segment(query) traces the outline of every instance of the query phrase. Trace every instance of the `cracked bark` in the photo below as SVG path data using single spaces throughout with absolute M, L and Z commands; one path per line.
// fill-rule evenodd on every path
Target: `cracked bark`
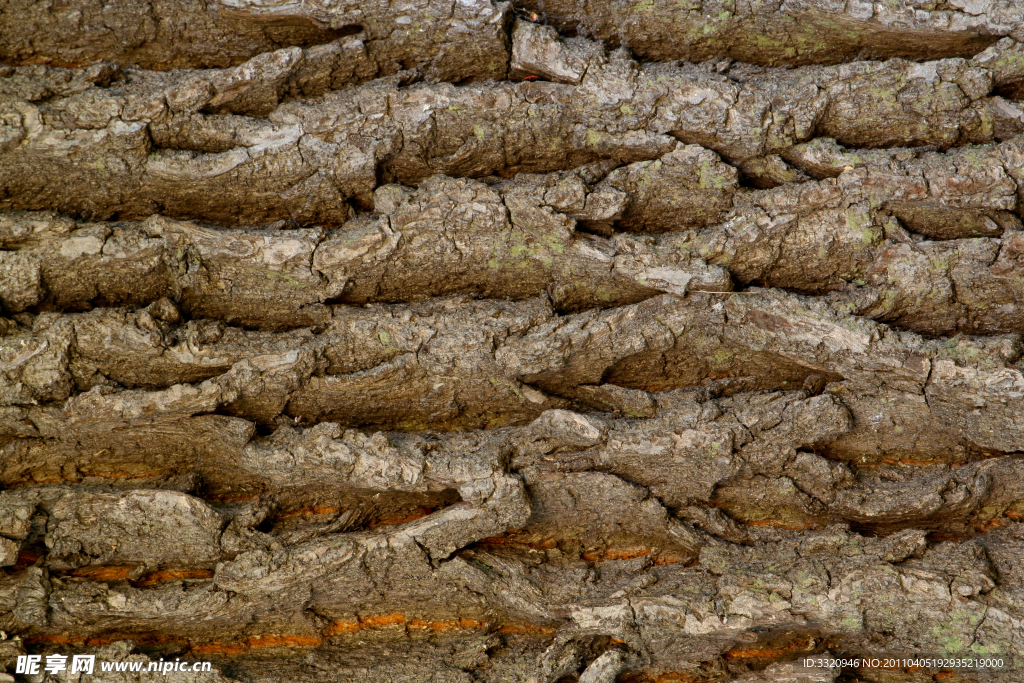
M 619 308 L 557 317 L 544 299 L 510 303 L 451 299 L 414 306 L 395 305 L 365 310 L 341 307 L 323 333 L 306 329 L 280 333 L 250 332 L 212 322 L 178 325 L 157 320 L 149 310 L 130 313 L 103 310 L 77 315 L 40 314 L 32 330 L 6 336 L 4 403 L 20 413 L 10 422 L 41 420 L 51 429 L 160 414 L 189 415 L 223 410 L 267 424 L 280 414 L 301 420 L 338 419 L 353 425 L 387 423 L 409 429 L 497 426 L 528 418 L 568 400 L 616 405 L 615 392 L 601 392 L 602 383 L 649 390 L 701 384 L 723 392 L 819 385 L 866 395 L 893 390 L 928 399 L 931 413 L 979 447 L 1011 452 L 1021 450 L 1015 401 L 1022 383 L 1018 338 L 960 338 L 954 343 L 929 340 L 862 319 L 827 301 L 769 290 L 733 295 L 694 294 L 684 300 L 664 295 Z M 379 391 L 390 396 L 388 406 L 348 402 L 344 397 Z M 991 404 L 981 422 L 967 418 L 977 401 Z M 174 307 L 163 300 L 152 307 L 159 316 L 161 304 L 176 315 Z
M 71 71 L 23 66 L 4 79 L 4 153 L 0 154 L 0 202 L 6 208 L 55 209 L 97 218 L 140 218 L 156 212 L 236 224 L 289 220 L 338 223 L 346 218 L 344 199 L 368 202 L 378 177 L 413 184 L 437 173 L 472 177 L 566 168 L 597 159 L 651 160 L 673 150 L 676 139 L 704 145 L 759 178 L 764 159 L 821 135 L 855 146 L 934 145 L 945 147 L 1007 138 L 1023 129 L 1024 116 L 1011 102 L 989 95 L 999 68 L 991 61 L 946 60 L 917 64 L 895 60 L 782 71 L 739 67 L 726 76 L 700 66 L 639 65 L 619 55 L 594 54 L 579 85 L 560 83 L 493 83 L 455 87 L 446 84 L 401 87 L 393 78 L 277 106 L 273 89 L 253 96 L 272 109 L 266 118 L 201 113 L 217 103 L 220 74 L 193 77 L 129 70 L 119 82 L 108 68 Z
M 157 0 L 143 4 L 127 1 L 54 4 L 44 9 L 25 0 L 4 0 L 3 36 L 0 40 L 0 62 L 8 64 L 87 66 L 104 61 L 153 69 L 229 67 L 280 48 L 289 49 L 290 63 L 281 69 L 267 63 L 257 64 L 257 78 L 290 81 L 302 88 L 358 82 L 416 67 L 433 80 L 455 81 L 504 77 L 507 61 L 507 3 L 480 2 L 461 3 L 442 0 L 396 13 L 385 1 L 340 7 L 330 2 L 264 3 L 230 0 L 204 3 L 193 0 Z
M 551 683 L 935 683 L 1014 683 L 1024 668 L 1024 430 L 1022 237 L 1024 18 L 1011 2 L 675 4 L 431 2 L 420 6 L 158 1 L 38 5 L 0 0 L 0 683 L 21 654 L 86 653 L 125 663 L 212 659 L 214 673 L 170 673 L 178 683 L 347 680 Z M 803 656 L 880 656 L 999 656 L 1002 671 L 806 667 Z M 151 673 L 99 672 L 91 681 L 141 683 Z M 26 680 L 87 683 L 63 671 Z
M 563 31 L 571 31 L 615 45 L 623 45 L 646 59 L 658 61 L 674 60 L 701 61 L 718 57 L 765 65 L 794 64 L 833 64 L 869 56 L 873 58 L 901 57 L 914 60 L 957 56 L 966 57 L 1004 36 L 1021 37 L 1024 15 L 1014 3 L 994 1 L 978 3 L 969 7 L 953 3 L 905 3 L 873 4 L 866 2 L 829 3 L 822 0 L 786 0 L 746 5 L 708 0 L 674 4 L 657 0 L 649 4 L 625 6 L 599 0 L 581 5 L 561 0 L 540 2 L 530 0 L 520 3 Z

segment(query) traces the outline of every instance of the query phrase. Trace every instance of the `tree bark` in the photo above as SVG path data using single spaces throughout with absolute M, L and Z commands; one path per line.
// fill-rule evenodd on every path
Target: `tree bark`
M 368 202 L 378 178 L 416 184 L 437 173 L 473 177 L 564 169 L 599 159 L 652 160 L 673 150 L 676 140 L 705 145 L 756 179 L 774 182 L 774 157 L 819 135 L 858 147 L 979 144 L 1009 137 L 1024 130 L 1024 114 L 1011 103 L 991 94 L 996 75 L 1008 70 L 994 61 L 941 60 L 918 65 L 898 60 L 782 71 L 740 67 L 726 75 L 691 65 L 642 64 L 593 50 L 580 83 L 492 83 L 454 87 L 448 84 L 405 87 L 387 80 L 276 106 L 277 91 L 254 78 L 242 95 L 235 95 L 233 76 L 218 72 L 166 77 L 162 72 L 128 71 L 116 82 L 110 69 L 17 68 L 4 81 L 0 206 L 15 209 L 54 209 L 94 218 L 141 218 L 160 211 L 171 216 L 247 224 L 280 220 L 338 223 L 347 218 L 345 200 Z M 267 118 L 211 113 L 226 94 Z M 548 48 L 558 53 L 569 49 L 550 35 Z M 514 68 L 532 54 L 512 54 Z M 521 22 L 518 32 L 538 30 Z M 553 72 L 539 75 L 563 81 Z
M 156 0 L 142 4 L 126 0 L 52 3 L 44 8 L 27 0 L 3 0 L 4 33 L 0 41 L 0 62 L 12 65 L 88 66 L 102 62 L 153 69 L 220 68 L 238 65 L 253 57 L 261 60 L 249 67 L 259 79 L 273 78 L 291 86 L 336 87 L 414 68 L 431 80 L 454 81 L 505 77 L 508 59 L 508 3 L 461 3 L 442 0 L 397 12 L 384 1 L 340 7 L 331 2 L 271 3 L 225 0 L 208 3 L 191 0 Z M 287 64 L 268 63 L 266 54 L 282 48 L 289 57 Z
M 563 1 L 529 2 L 520 3 L 557 28 L 625 47 L 651 61 L 685 60 L 697 62 L 721 57 L 761 65 L 795 65 L 834 64 L 863 58 L 884 59 L 896 57 L 917 60 L 941 57 L 968 57 L 1004 36 L 1021 37 L 1024 14 L 1013 2 L 983 2 L 969 8 L 951 4 L 909 3 L 872 4 L 865 2 L 834 3 L 823 0 L 782 0 L 745 4 L 707 0 L 682 3 L 655 2 L 624 5 L 598 0 L 580 4 Z
M 213 672 L 170 672 L 178 683 L 346 682 L 525 683 L 1015 683 L 1024 669 L 1024 233 L 1020 199 L 1024 193 L 1024 14 L 1011 2 L 564 3 L 441 1 L 412 5 L 167 0 L 63 4 L 0 0 L 0 683 L 142 683 L 167 662 L 211 660 Z M 18 656 L 87 653 L 134 670 L 15 674 Z M 865 664 L 886 656 L 998 659 L 996 668 Z

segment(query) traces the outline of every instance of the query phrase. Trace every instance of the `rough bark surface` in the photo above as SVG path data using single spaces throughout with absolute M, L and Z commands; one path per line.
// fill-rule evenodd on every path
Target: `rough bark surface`
M 4 0 L 0 10 L 4 16 L 4 32 L 0 40 L 0 61 L 9 65 L 44 64 L 63 66 L 88 66 L 104 61 L 156 70 L 228 67 L 259 57 L 242 78 L 274 79 L 294 87 L 327 87 L 368 80 L 412 67 L 430 79 L 454 81 L 505 77 L 507 66 L 509 3 L 442 0 L 398 8 L 386 2 L 355 3 L 230 0 L 160 0 L 137 2 L 130 0 L 40 3 L 29 0 Z M 268 53 L 287 47 L 287 62 L 279 62 Z
M 1024 50 L 1024 12 L 1003 0 L 669 2 L 432 0 L 413 4 L 255 1 L 39 2 L 0 0 L 0 683 L 144 683 L 149 662 L 212 660 L 212 673 L 170 672 L 174 683 L 346 682 L 537 683 L 1019 683 L 1024 670 Z M 91 653 L 125 671 L 14 673 L 20 654 Z M 996 668 L 858 665 L 857 657 L 996 658 Z M 804 658 L 847 660 L 839 666 L 810 666 Z

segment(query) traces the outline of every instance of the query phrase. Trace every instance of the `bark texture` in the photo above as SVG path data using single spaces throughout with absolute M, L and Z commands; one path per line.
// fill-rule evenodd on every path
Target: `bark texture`
M 626 47 L 646 59 L 702 61 L 719 57 L 763 65 L 836 63 L 864 57 L 879 59 L 898 57 L 917 60 L 938 56 L 970 56 L 1006 35 L 1019 39 L 1024 28 L 1024 14 L 1018 4 L 1001 0 L 985 0 L 975 3 L 953 2 L 909 2 L 873 3 L 862 0 L 831 2 L 827 0 L 774 0 L 758 3 L 739 3 L 717 0 L 690 0 L 683 3 L 654 0 L 649 3 L 622 4 L 595 0 L 579 4 L 565 0 L 527 0 L 521 4 L 558 28 Z
M 373 682 L 500 683 L 1018 683 L 1024 668 L 1024 106 L 1024 15 L 1016 2 L 990 1 L 551 2 L 306 3 L 172 0 L 52 3 L 0 0 L 0 683 L 144 683 L 148 662 L 213 660 L 213 673 L 170 672 L 174 683 Z M 14 673 L 19 654 L 89 653 L 126 671 Z M 995 658 L 999 667 L 808 665 L 811 659 L 883 657 Z
M 430 79 L 455 81 L 504 77 L 507 66 L 509 3 L 437 1 L 397 9 L 386 2 L 356 3 L 229 0 L 158 0 L 139 3 L 130 0 L 63 2 L 41 5 L 31 0 L 3 0 L 4 33 L 0 41 L 0 61 L 11 65 L 46 64 L 61 66 L 87 66 L 102 62 L 139 66 L 146 69 L 211 68 L 234 66 L 254 57 L 259 58 L 242 77 L 270 78 L 299 87 L 327 78 L 319 87 L 369 80 L 412 67 Z M 287 62 L 264 54 L 286 47 Z

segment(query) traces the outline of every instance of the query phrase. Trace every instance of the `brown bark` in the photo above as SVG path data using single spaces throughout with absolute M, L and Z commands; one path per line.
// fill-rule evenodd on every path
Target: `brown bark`
M 169 77 L 155 72 L 129 71 L 123 81 L 108 82 L 111 72 L 95 69 L 74 73 L 23 66 L 4 79 L 4 152 L 0 154 L 0 204 L 6 208 L 55 209 L 98 218 L 141 218 L 153 213 L 239 224 L 278 220 L 338 223 L 347 218 L 345 199 L 367 203 L 379 177 L 403 183 L 419 183 L 435 173 L 472 177 L 569 168 L 595 159 L 652 160 L 672 150 L 676 139 L 709 147 L 756 178 L 763 176 L 764 159 L 821 135 L 852 146 L 937 145 L 944 147 L 1003 139 L 1024 130 L 1024 115 L 1010 102 L 990 95 L 997 69 L 990 61 L 943 60 L 916 65 L 899 60 L 777 71 L 740 67 L 726 76 L 700 66 L 639 65 L 618 55 L 596 53 L 580 83 L 493 83 L 455 87 L 446 84 L 403 87 L 390 79 L 277 106 L 276 90 L 255 88 L 254 100 L 240 99 L 251 110 L 274 109 L 264 118 L 202 113 L 217 105 L 223 74 Z M 45 103 L 36 83 L 50 80 Z M 513 66 L 526 57 L 513 55 Z
M 1021 37 L 1024 15 L 1014 2 L 986 2 L 973 5 L 903 2 L 872 4 L 865 2 L 834 3 L 821 0 L 790 0 L 745 4 L 706 0 L 683 3 L 655 2 L 625 5 L 599 0 L 581 3 L 526 0 L 519 5 L 538 13 L 539 17 L 564 31 L 571 31 L 615 45 L 622 45 L 646 59 L 660 61 L 681 59 L 695 62 L 719 57 L 763 65 L 800 64 L 834 64 L 855 59 L 900 57 L 915 60 L 955 56 L 968 57 L 1003 36 Z
M 386 2 L 364 3 L 342 7 L 330 2 L 266 3 L 226 0 L 206 3 L 195 0 L 173 0 L 55 3 L 43 7 L 28 0 L 5 0 L 0 9 L 0 62 L 8 64 L 51 64 L 57 66 L 87 66 L 104 61 L 153 69 L 229 67 L 280 48 L 299 48 L 289 52 L 290 61 L 282 68 L 264 63 L 253 65 L 258 77 L 270 76 L 300 86 L 316 85 L 317 80 L 335 85 L 364 81 L 412 67 L 432 80 L 454 81 L 504 77 L 507 63 L 508 3 L 461 3 L 442 0 L 396 12 Z
M 0 683 L 11 683 L 18 655 L 86 652 L 127 664 L 212 659 L 215 672 L 169 674 L 178 683 L 290 681 L 593 683 L 1015 683 L 1024 667 L 1024 363 L 1023 126 L 1022 14 L 1011 2 L 688 3 L 430 3 L 420 6 L 172 0 L 44 5 L 0 1 L 0 357 Z M 999 668 L 874 667 L 850 659 L 887 656 L 998 658 Z M 49 683 L 144 683 L 153 673 L 100 671 L 91 678 L 67 672 L 27 677 Z M 805 659 L 835 657 L 848 664 L 813 666 Z

